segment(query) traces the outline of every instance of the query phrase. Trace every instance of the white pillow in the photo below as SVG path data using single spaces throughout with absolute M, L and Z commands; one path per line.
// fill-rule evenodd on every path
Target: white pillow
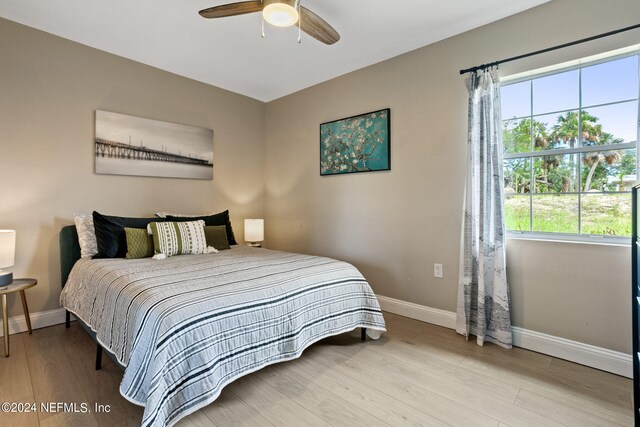
M 203 220 L 180 222 L 152 222 L 147 225 L 147 232 L 153 236 L 155 254 L 153 259 L 162 259 L 176 255 L 191 254 L 200 254 L 218 252 L 215 248 L 207 246 L 206 237 L 204 229 L 205 224 Z
M 81 253 L 81 258 L 88 258 L 92 257 L 98 253 L 97 241 L 95 231 L 93 220 L 93 216 L 90 214 L 76 214 L 74 217 L 74 221 L 76 226 Z

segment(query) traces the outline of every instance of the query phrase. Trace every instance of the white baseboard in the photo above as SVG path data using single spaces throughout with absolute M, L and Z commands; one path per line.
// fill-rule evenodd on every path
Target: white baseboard
M 30 318 L 32 329 L 37 329 L 51 326 L 64 323 L 65 321 L 65 310 L 62 308 L 42 312 L 30 313 Z M 28 330 L 24 314 L 8 318 L 9 328 L 9 335 L 24 332 Z M 3 336 L 3 328 L 0 328 L 0 336 Z M 2 321 L 0 317 L 0 325 Z
M 447 311 L 400 300 L 384 296 L 376 295 L 382 310 L 403 316 L 444 327 L 455 329 L 456 315 L 454 312 Z
M 595 346 L 513 326 L 513 342 L 515 346 L 567 360 L 630 378 L 632 378 L 632 355 Z M 455 323 L 456 313 L 421 305 L 384 296 L 377 296 L 379 302 L 382 309 L 389 312 L 455 330 Z M 37 329 L 64 323 L 66 311 L 62 308 L 41 312 L 31 313 L 30 317 L 33 329 Z M 9 333 L 13 334 L 28 331 L 24 315 L 19 315 L 9 318 Z M 2 336 L 2 329 L 0 329 L 0 336 Z
M 571 340 L 517 327 L 512 327 L 513 339 L 513 345 L 519 347 L 595 368 L 630 378 L 632 378 L 632 355 Z M 455 329 L 456 313 L 404 301 L 384 296 L 377 296 L 382 310 L 407 317 L 449 328 Z
M 523 348 L 599 369 L 629 378 L 633 378 L 632 355 L 604 348 L 541 333 L 517 327 L 512 327 L 514 345 Z

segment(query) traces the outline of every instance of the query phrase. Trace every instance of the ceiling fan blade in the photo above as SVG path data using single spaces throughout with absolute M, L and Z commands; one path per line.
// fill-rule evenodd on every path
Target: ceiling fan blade
M 310 36 L 330 46 L 340 40 L 340 36 L 336 30 L 323 19 L 308 9 L 303 6 L 300 6 L 300 29 Z
M 209 8 L 199 11 L 200 15 L 205 18 L 216 18 L 232 16 L 245 14 L 262 11 L 263 7 L 263 2 L 258 0 L 259 1 L 246 1 L 222 5 Z

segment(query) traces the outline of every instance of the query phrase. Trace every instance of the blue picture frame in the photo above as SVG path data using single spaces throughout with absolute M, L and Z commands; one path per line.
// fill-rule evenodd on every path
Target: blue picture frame
M 391 118 L 390 109 L 388 108 L 320 124 L 320 176 L 379 171 L 387 171 L 391 169 L 390 154 L 390 122 Z

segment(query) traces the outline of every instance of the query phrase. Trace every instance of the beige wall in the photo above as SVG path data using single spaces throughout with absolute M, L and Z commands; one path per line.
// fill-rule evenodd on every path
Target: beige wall
M 230 209 L 236 235 L 242 239 L 242 218 L 264 215 L 264 103 L 187 79 L 0 19 L 0 209 L 0 227 L 17 229 L 16 277 L 37 277 L 39 285 L 28 292 L 30 311 L 37 312 L 57 308 L 60 288 L 58 233 L 61 226 L 72 223 L 74 212 L 98 211 L 117 215 L 148 216 L 157 211 L 208 212 Z M 93 153 L 94 113 L 96 109 L 214 129 L 214 181 L 95 175 Z M 9 298 L 10 315 L 22 315 L 19 298 Z
M 556 336 L 624 352 L 631 353 L 631 263 L 630 247 L 607 246 L 579 243 L 562 243 L 509 239 L 507 251 L 507 261 L 512 301 L 512 321 L 514 325 Z
M 444 310 L 455 311 L 463 182 L 465 172 L 467 95 L 460 69 L 634 24 L 640 14 L 640 1 L 555 0 L 538 8 L 338 78 L 266 104 L 266 238 L 270 247 L 332 256 L 353 262 L 367 277 L 378 294 Z M 508 267 L 511 284 L 514 325 L 527 329 L 630 353 L 630 251 L 628 247 L 509 240 L 508 245 Z M 392 108 L 391 172 L 319 177 L 319 123 L 387 107 Z M 630 45 L 640 41 L 640 30 L 578 47 L 504 65 L 500 71 L 505 75 Z M 434 279 L 432 266 L 436 262 L 444 264 L 444 279 Z
M 16 276 L 36 276 L 41 284 L 28 292 L 32 313 L 57 308 L 60 285 L 57 240 L 59 228 L 72 222 L 72 213 L 96 210 L 119 215 L 149 215 L 158 210 L 206 212 L 230 208 L 236 236 L 242 237 L 242 217 L 265 216 L 267 245 L 273 248 L 329 255 L 356 263 L 379 294 L 445 310 L 455 311 L 466 132 L 466 91 L 459 69 L 636 23 L 640 1 L 556 0 L 546 5 L 339 78 L 267 104 L 183 78 L 0 19 L 0 179 L 3 201 L 0 205 L 0 228 L 15 228 L 18 232 Z M 508 253 L 514 325 L 620 351 L 630 352 L 629 247 L 509 240 Z M 99 109 L 214 129 L 214 181 L 207 181 L 94 175 L 93 153 L 94 111 Z M 318 163 L 318 123 L 386 107 L 392 108 L 392 171 L 320 178 Z M 640 42 L 639 31 L 502 66 L 501 72 L 507 75 Z M 434 262 L 444 263 L 444 279 L 434 279 L 432 272 Z M 11 315 L 21 315 L 18 299 L 10 298 Z

